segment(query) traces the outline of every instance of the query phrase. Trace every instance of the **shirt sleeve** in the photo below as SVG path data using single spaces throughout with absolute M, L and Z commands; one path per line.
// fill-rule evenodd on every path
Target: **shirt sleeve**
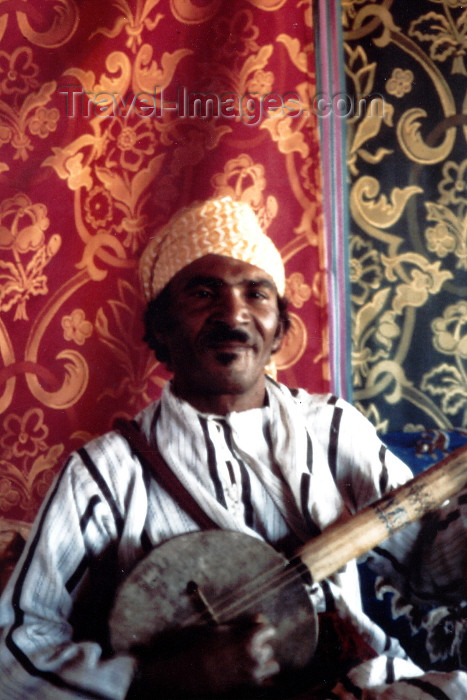
M 113 486 L 95 468 L 91 460 L 86 464 L 86 453 L 73 455 L 57 479 L 41 509 L 24 552 L 5 590 L 0 607 L 1 642 L 0 647 L 0 697 L 4 700 L 21 700 L 32 697 L 48 700 L 83 697 L 116 700 L 124 698 L 134 675 L 136 662 L 131 655 L 106 655 L 104 645 L 96 641 L 78 641 L 70 621 L 77 599 L 85 589 L 92 573 L 92 563 L 115 560 L 123 525 L 121 502 Z
M 326 456 L 331 473 L 349 512 L 354 513 L 380 498 L 389 491 L 404 483 L 412 477 L 412 471 L 382 443 L 374 427 L 362 413 L 343 399 L 330 396 L 325 404 L 321 403 L 316 408 L 312 403 L 310 407 L 310 422 Z

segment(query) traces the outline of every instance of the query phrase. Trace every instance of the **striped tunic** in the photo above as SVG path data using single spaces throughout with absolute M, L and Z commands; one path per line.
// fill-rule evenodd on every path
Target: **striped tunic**
M 72 454 L 42 505 L 23 555 L 3 595 L 0 610 L 0 696 L 3 700 L 89 698 L 115 700 L 126 697 L 137 667 L 132 655 L 111 653 L 106 623 L 115 589 L 138 560 L 157 544 L 176 535 L 198 529 L 196 524 L 143 467 L 120 435 L 111 431 Z M 409 470 L 383 446 L 369 422 L 351 406 L 332 396 L 311 395 L 302 390 L 294 391 L 268 380 L 266 406 L 225 416 L 203 415 L 175 396 L 168 383 L 160 400 L 143 411 L 136 419 L 151 444 L 156 442 L 165 460 L 201 506 L 221 528 L 239 531 L 263 539 L 289 556 L 297 545 L 316 535 L 347 509 L 353 513 L 411 476 Z M 319 611 L 331 604 L 352 621 L 380 656 L 353 669 L 343 680 L 346 694 L 350 688 L 357 698 L 361 687 L 386 688 L 383 698 L 467 697 L 467 679 L 463 673 L 424 675 L 386 635 L 362 613 L 355 561 L 310 593 Z M 408 536 L 406 544 L 413 543 L 415 535 Z

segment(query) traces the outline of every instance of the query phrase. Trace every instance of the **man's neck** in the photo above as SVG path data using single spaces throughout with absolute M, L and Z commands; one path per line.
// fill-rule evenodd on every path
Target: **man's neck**
M 199 412 L 208 414 L 219 415 L 226 415 L 233 412 L 240 412 L 256 408 L 260 408 L 264 406 L 266 401 L 266 392 L 265 383 L 261 386 L 255 387 L 255 391 L 239 394 L 217 394 L 191 395 L 181 390 L 173 383 L 173 389 L 175 394 L 180 398 L 186 401 Z

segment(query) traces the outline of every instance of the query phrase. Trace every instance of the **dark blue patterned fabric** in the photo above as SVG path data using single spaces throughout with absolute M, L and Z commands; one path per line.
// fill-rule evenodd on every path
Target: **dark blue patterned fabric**
M 364 610 L 373 619 L 390 635 L 399 639 L 411 658 L 424 669 L 435 668 L 442 670 L 451 670 L 457 664 L 457 659 L 448 658 L 435 664 L 430 660 L 426 647 L 427 636 L 426 629 L 413 634 L 408 617 L 402 614 L 394 620 L 392 613 L 393 594 L 385 593 L 382 600 L 377 599 L 375 593 L 376 575 L 363 563 L 359 568 Z M 467 444 L 467 430 L 441 431 L 440 429 L 420 432 L 392 432 L 381 436 L 388 448 L 409 466 L 415 475 L 430 467 L 458 448 Z M 455 620 L 465 620 L 466 608 L 451 605 L 441 621 L 437 633 L 441 639 L 449 636 Z M 432 608 L 428 607 L 414 610 L 421 617 Z

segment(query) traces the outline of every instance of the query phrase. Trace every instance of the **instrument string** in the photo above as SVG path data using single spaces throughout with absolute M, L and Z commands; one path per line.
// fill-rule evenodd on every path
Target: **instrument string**
M 271 595 L 285 587 L 294 581 L 303 578 L 303 572 L 306 568 L 302 561 L 296 558 L 288 562 L 282 562 L 269 568 L 234 591 L 230 591 L 214 600 L 209 601 L 212 610 L 216 617 L 223 623 L 240 616 L 248 611 L 254 603 L 264 600 Z M 185 620 L 185 625 L 192 625 L 204 622 L 202 614 L 198 613 Z M 266 584 L 262 583 L 267 578 Z

